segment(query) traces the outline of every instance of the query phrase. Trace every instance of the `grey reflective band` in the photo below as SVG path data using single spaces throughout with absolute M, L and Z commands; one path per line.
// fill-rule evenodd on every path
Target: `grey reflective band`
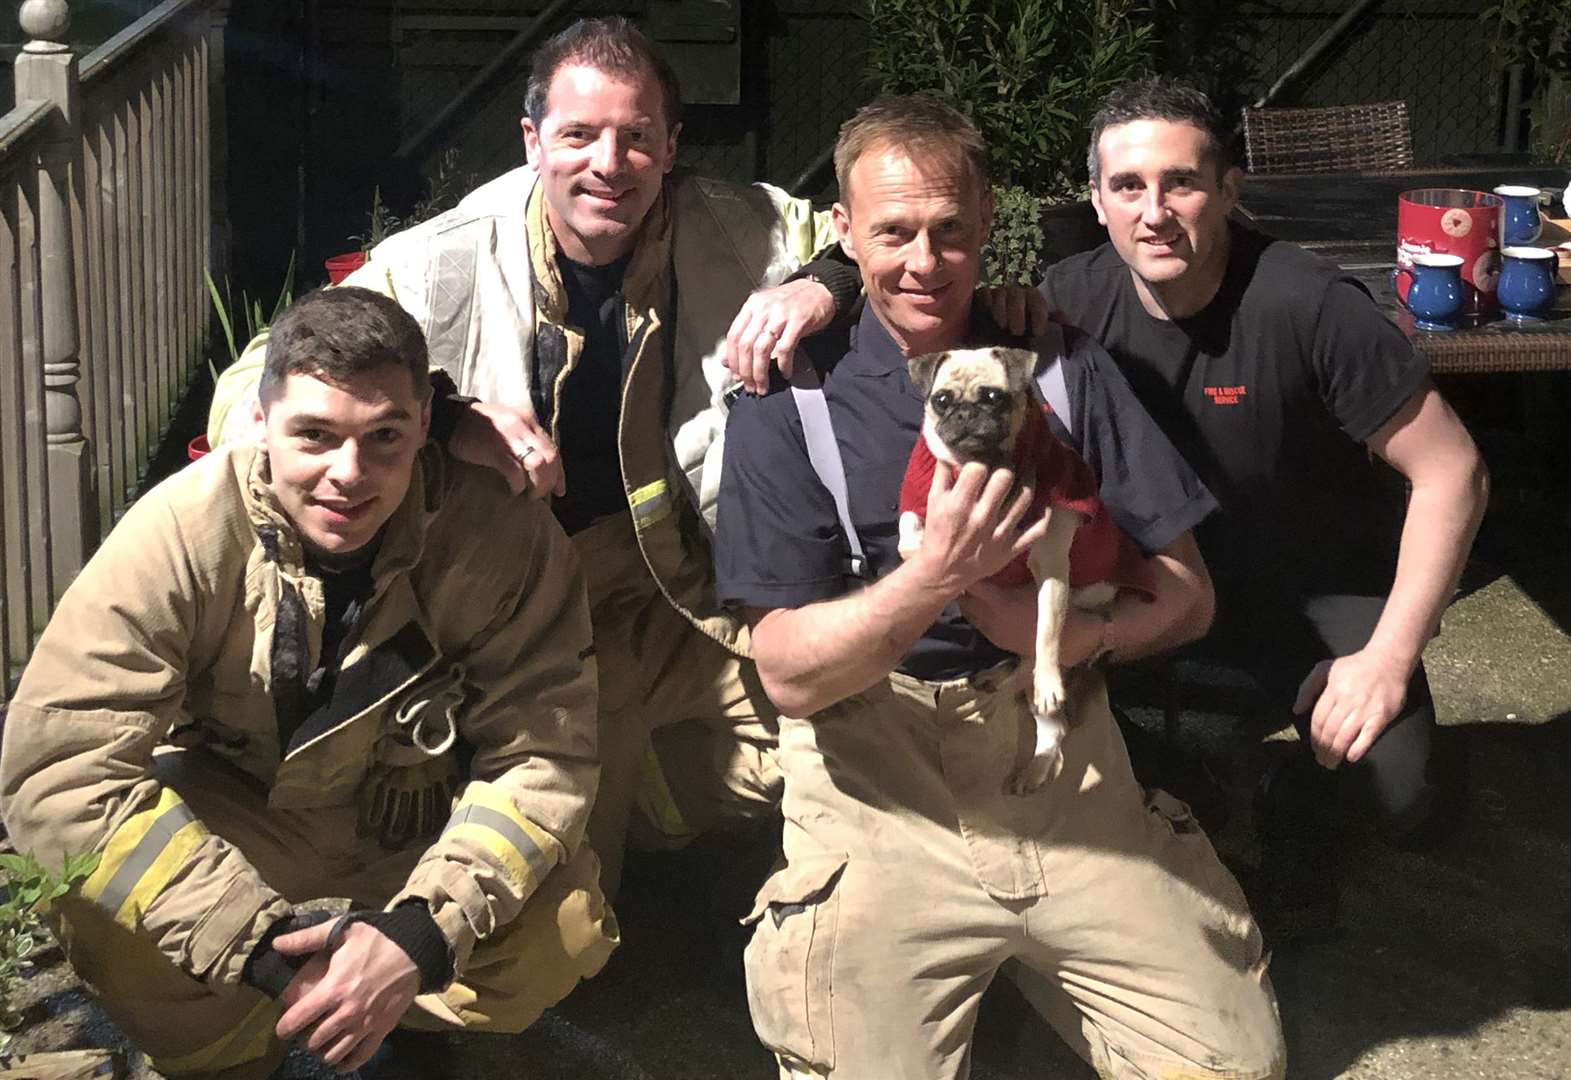
M 851 518 L 843 460 L 834 434 L 830 415 L 817 372 L 804 358 L 800 358 L 793 372 L 791 390 L 801 419 L 808 455 L 813 469 L 832 497 L 841 528 L 850 549 L 849 576 L 861 579 L 868 577 L 868 566 L 864 550 Z
M 1035 378 L 1036 384 L 1044 400 L 1069 432 L 1073 434 L 1073 421 L 1062 364 L 1066 345 L 1061 327 L 1055 323 L 1048 330 L 1035 344 L 1040 359 Z
M 483 806 L 471 804 L 460 808 L 449 820 L 444 829 L 444 833 L 462 824 L 471 823 L 495 831 L 520 853 L 537 881 L 542 880 L 550 868 L 550 864 L 542 851 L 519 825 L 502 813 Z
M 118 912 L 142 878 L 180 829 L 197 819 L 184 802 L 176 802 L 155 820 L 146 833 L 125 859 L 96 899 L 97 904 L 112 915 Z

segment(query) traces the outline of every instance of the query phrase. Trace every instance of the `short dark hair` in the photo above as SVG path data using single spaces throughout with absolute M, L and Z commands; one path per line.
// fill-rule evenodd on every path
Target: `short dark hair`
M 264 409 L 281 396 L 285 380 L 292 374 L 307 374 L 342 389 L 360 375 L 391 366 L 403 367 L 410 375 L 417 396 L 424 398 L 430 391 L 427 344 L 417 322 L 392 299 L 366 288 L 342 286 L 313 292 L 293 302 L 270 328 L 258 393 Z
M 652 73 L 660 87 L 666 132 L 674 131 L 681 117 L 681 92 L 676 72 L 650 40 L 623 16 L 579 19 L 546 41 L 534 54 L 524 102 L 525 112 L 537 129 L 542 125 L 547 111 L 549 89 L 559 68 L 571 64 L 586 66 L 607 74 L 631 80 Z
M 971 172 L 980 192 L 988 190 L 987 146 L 975 125 L 957 109 L 933 96 L 922 94 L 884 96 L 861 108 L 841 126 L 834 151 L 834 164 L 842 202 L 848 199 L 849 176 L 857 161 L 868 151 L 883 148 L 900 148 L 914 156 L 919 153 L 935 153 L 965 165 Z
M 1233 164 L 1233 133 L 1209 97 L 1197 87 L 1180 80 L 1158 76 L 1129 81 L 1118 86 L 1108 94 L 1092 118 L 1087 161 L 1090 185 L 1097 186 L 1100 178 L 1099 143 L 1105 129 L 1141 120 L 1162 120 L 1193 125 L 1207 136 L 1208 145 L 1206 155 L 1216 166 L 1218 177 Z

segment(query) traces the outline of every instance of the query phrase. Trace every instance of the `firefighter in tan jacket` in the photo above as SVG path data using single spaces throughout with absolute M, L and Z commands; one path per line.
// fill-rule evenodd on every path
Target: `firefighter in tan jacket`
M 341 1070 L 364 1063 L 396 1022 L 419 1028 L 519 1031 L 604 963 L 617 937 L 597 884 L 598 861 L 582 839 L 597 781 L 595 660 L 582 577 L 573 548 L 542 504 L 514 498 L 496 475 L 423 448 L 431 411 L 424 342 L 416 323 L 390 299 L 349 287 L 300 300 L 275 326 L 262 379 L 260 446 L 227 448 L 184 470 L 137 502 L 63 597 L 11 704 L 0 761 L 0 809 L 16 846 L 58 866 L 68 852 L 100 852 L 97 870 L 59 909 L 70 960 L 164 1075 L 266 1076 L 293 1038 Z M 293 905 L 323 897 L 348 897 L 349 915 L 313 926 Z
M 464 412 L 450 444 L 459 456 L 492 462 L 539 492 L 556 490 L 553 508 L 585 565 L 598 652 L 603 783 L 588 829 L 609 893 L 615 889 L 631 807 L 651 844 L 679 841 L 722 820 L 770 815 L 779 797 L 775 713 L 758 687 L 741 621 L 715 603 L 709 540 L 731 378 L 722 360 L 730 327 L 750 350 L 786 349 L 802 331 L 819 327 L 858 291 L 855 273 L 777 285 L 834 237 L 826 215 L 770 185 L 717 182 L 675 169 L 679 100 L 674 74 L 644 35 L 617 18 L 577 21 L 535 51 L 524 137 L 529 163 L 480 186 L 451 211 L 385 239 L 348 282 L 390 294 L 421 323 L 434 365 L 478 405 Z M 214 445 L 244 436 L 256 371 L 254 343 L 216 388 L 208 431 Z M 496 457 L 474 456 L 463 444 L 481 412 L 512 438 Z M 808 272 L 835 275 L 833 263 Z

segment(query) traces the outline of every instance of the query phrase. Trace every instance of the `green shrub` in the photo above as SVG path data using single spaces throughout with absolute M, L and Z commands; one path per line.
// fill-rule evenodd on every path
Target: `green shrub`
M 1564 0 L 1498 0 L 1481 13 L 1483 24 L 1494 27 L 1490 52 L 1497 65 L 1524 64 L 1535 91 L 1530 106 L 1530 119 L 1534 144 L 1542 155 L 1557 163 L 1571 162 L 1571 4 Z
M 1068 196 L 1083 191 L 1088 123 L 1102 97 L 1114 86 L 1147 70 L 1154 47 L 1147 0 L 866 0 L 870 34 L 869 75 L 877 90 L 884 93 L 928 92 L 955 106 L 976 124 L 990 147 L 993 182 L 1001 187 L 1021 187 L 1043 196 Z
M 5 880 L 6 896 L 0 907 L 0 1052 L 4 1052 L 13 1032 L 23 1024 L 23 1017 L 17 1006 L 17 993 L 30 966 L 30 957 L 37 951 L 48 933 L 41 919 L 54 902 L 91 875 L 101 859 L 97 853 L 66 856 L 63 869 L 58 875 L 45 868 L 31 854 L 0 854 L 0 874 Z
M 1034 285 L 1042 278 L 1040 265 L 1045 238 L 1041 219 L 1042 201 L 1025 188 L 1017 186 L 995 187 L 995 205 L 993 223 L 988 244 L 983 252 L 982 280 L 987 285 L 1021 284 Z

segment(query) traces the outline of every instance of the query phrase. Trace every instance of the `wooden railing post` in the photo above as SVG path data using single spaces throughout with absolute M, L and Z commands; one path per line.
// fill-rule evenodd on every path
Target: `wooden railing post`
M 50 101 L 55 107 L 49 134 L 39 153 L 38 227 L 41 305 L 40 348 L 44 376 L 52 598 L 56 600 L 82 567 L 98 534 L 90 447 L 84 436 L 79 386 L 81 371 L 73 257 L 71 198 L 72 173 L 80 167 L 77 59 L 65 41 L 71 17 L 66 0 L 27 0 L 20 6 L 19 21 L 29 39 L 15 63 L 16 101 Z
M 228 126 L 225 72 L 225 33 L 229 19 L 231 0 L 216 0 L 209 9 L 208 84 L 206 88 L 209 113 L 209 163 L 206 181 L 209 187 L 211 231 L 208 265 L 216 280 L 229 273 L 232 235 L 228 199 Z

